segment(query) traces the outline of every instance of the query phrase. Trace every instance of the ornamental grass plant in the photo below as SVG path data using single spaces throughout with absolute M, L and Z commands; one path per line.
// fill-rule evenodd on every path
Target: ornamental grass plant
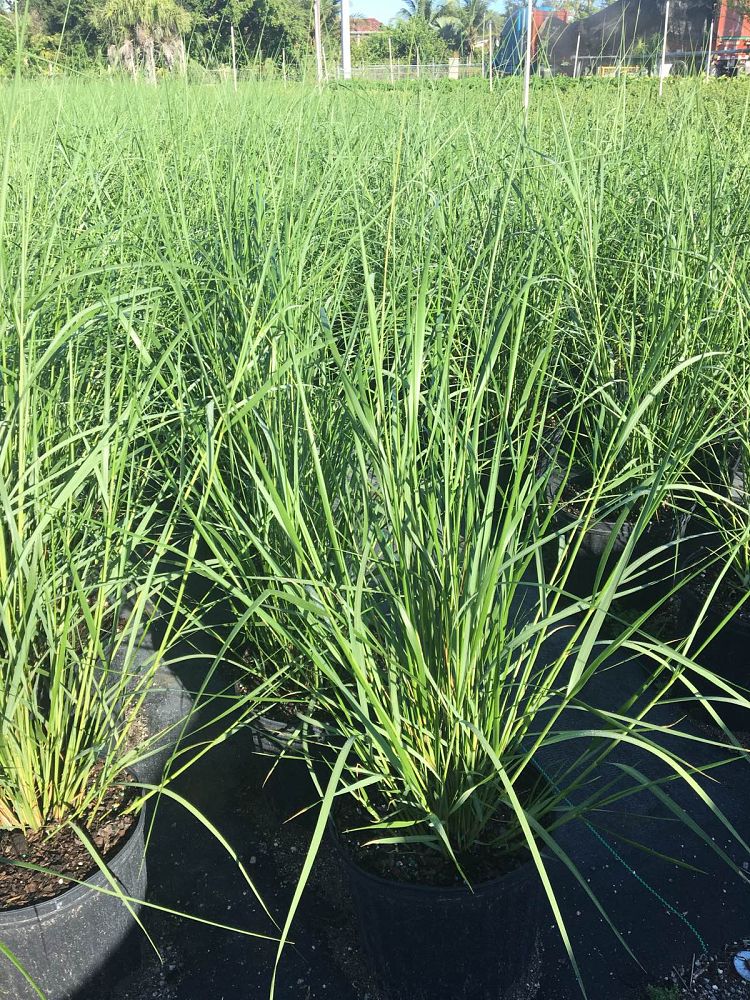
M 155 466 L 148 440 L 164 420 L 158 406 L 152 410 L 149 397 L 157 373 L 147 369 L 126 329 L 140 307 L 136 294 L 105 295 L 106 274 L 88 258 L 89 268 L 73 257 L 83 226 L 71 217 L 71 185 L 45 189 L 55 163 L 40 156 L 39 138 L 17 124 L 20 95 L 11 89 L 4 130 L 4 181 L 0 195 L 0 295 L 6 306 L 0 319 L 1 401 L 0 454 L 0 826 L 30 833 L 45 827 L 93 820 L 105 794 L 150 747 L 138 747 L 133 735 L 144 698 L 175 631 L 172 623 L 147 666 L 135 675 L 129 665 L 145 638 L 165 576 L 158 565 L 169 541 L 174 517 L 158 518 L 158 496 L 146 497 L 143 487 Z M 41 222 L 50 240 L 45 247 L 35 237 Z M 71 235 L 66 255 L 55 246 Z
M 149 438 L 163 420 L 161 414 L 151 415 L 131 388 L 136 381 L 147 395 L 152 374 L 137 373 L 138 361 L 132 353 L 124 366 L 121 352 L 130 353 L 126 340 L 104 335 L 104 354 L 93 354 L 92 347 L 109 325 L 108 305 L 98 302 L 83 313 L 70 316 L 48 340 L 32 310 L 7 318 L 2 332 L 3 410 L 5 416 L 0 433 L 0 494 L 2 502 L 0 541 L 0 604 L 2 611 L 0 710 L 0 825 L 32 833 L 46 826 L 93 819 L 104 795 L 143 756 L 153 752 L 153 735 L 135 740 L 143 701 L 180 627 L 167 613 L 165 635 L 145 665 L 134 671 L 130 665 L 144 642 L 170 576 L 160 567 L 174 527 L 174 514 L 162 519 L 158 494 L 149 497 L 142 488 L 155 468 Z

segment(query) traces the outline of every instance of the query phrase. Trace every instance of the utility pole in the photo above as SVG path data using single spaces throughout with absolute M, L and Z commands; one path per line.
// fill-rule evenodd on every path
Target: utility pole
M 669 0 L 666 0 L 665 10 L 664 27 L 661 61 L 659 76 L 659 97 L 662 97 L 665 72 L 667 41 L 667 37 L 669 12 Z
M 342 61 L 342 68 L 343 78 L 347 80 L 351 79 L 351 56 L 350 33 L 350 7 L 349 0 L 341 0 L 341 39 Z
M 237 81 L 237 71 L 236 58 L 235 37 L 234 27 L 233 23 L 230 27 L 231 45 L 233 76 L 234 93 L 237 93 L 238 86 Z
M 488 54 L 489 62 L 489 88 L 491 92 L 493 89 L 493 26 L 490 20 L 489 27 L 489 44 L 488 46 L 489 50 Z
M 526 49 L 524 71 L 524 91 L 523 104 L 525 119 L 528 115 L 530 85 L 531 57 L 533 20 L 533 0 L 528 0 L 526 34 Z
M 313 0 L 314 20 L 314 34 L 316 59 L 317 81 L 320 86 L 323 80 L 323 65 L 322 52 L 321 29 L 321 15 L 320 0 Z
M 712 52 L 713 40 L 713 35 L 714 23 L 712 18 L 710 25 L 706 66 L 706 78 L 709 79 L 711 71 Z

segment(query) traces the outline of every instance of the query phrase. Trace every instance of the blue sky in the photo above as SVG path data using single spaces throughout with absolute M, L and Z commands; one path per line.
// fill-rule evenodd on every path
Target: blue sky
M 398 14 L 398 13 L 404 5 L 404 0 L 350 0 L 350 7 L 352 16 L 370 17 L 374 17 L 385 23 Z M 498 3 L 494 7 L 502 7 L 502 4 Z
M 395 16 L 404 5 L 402 0 L 350 0 L 350 7 L 352 12 L 352 16 L 374 17 L 379 20 L 387 23 L 391 18 Z

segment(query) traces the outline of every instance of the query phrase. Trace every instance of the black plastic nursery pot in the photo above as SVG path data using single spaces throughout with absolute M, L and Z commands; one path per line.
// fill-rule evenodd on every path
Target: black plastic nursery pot
M 101 872 L 96 872 L 80 885 L 73 885 L 55 898 L 37 904 L 0 912 L 0 942 L 9 949 L 49 1000 L 73 1000 L 80 990 L 94 983 L 102 998 L 106 997 L 106 984 L 134 954 L 131 940 L 141 933 L 133 917 L 121 900 L 98 889 L 111 889 L 111 884 Z M 166 763 L 175 746 L 183 722 L 192 709 L 192 698 L 172 670 L 163 664 L 156 672 L 142 708 L 142 721 L 148 734 L 154 741 L 152 753 L 135 764 L 132 768 L 136 781 L 154 785 L 160 781 Z M 143 809 L 128 837 L 106 866 L 123 893 L 136 900 L 144 899 L 147 886 L 144 839 L 144 826 L 148 809 Z M 5 956 L 0 955 L 0 1000 L 38 1000 L 38 994 Z M 147 637 L 132 659 L 128 668 L 135 673 L 143 669 L 153 651 L 151 636 Z M 120 655 L 115 662 L 122 670 Z
M 615 515 L 591 521 L 584 527 L 580 526 L 575 499 L 568 504 L 561 503 L 554 512 L 552 524 L 557 531 L 564 531 L 572 546 L 578 546 L 565 581 L 565 590 L 577 597 L 586 597 L 592 594 L 598 576 L 601 582 L 607 579 L 638 529 L 636 516 L 622 522 Z M 632 579 L 622 582 L 621 589 L 629 591 L 616 599 L 622 607 L 646 609 L 667 595 L 675 583 L 678 571 L 678 547 L 684 536 L 687 517 L 670 508 L 664 508 L 655 514 L 635 539 L 629 559 L 630 565 L 643 558 Z M 551 473 L 547 491 L 550 500 L 557 494 L 563 477 L 562 471 Z M 573 484 L 582 481 L 573 476 Z
M 674 585 L 676 575 L 675 544 L 682 536 L 682 526 L 679 518 L 671 512 L 666 512 L 662 518 L 652 520 L 640 533 L 631 549 L 630 564 L 644 558 L 632 580 L 624 581 L 621 588 L 628 592 L 617 598 L 623 606 L 646 608 L 665 596 Z M 579 597 L 589 596 L 595 587 L 598 573 L 601 581 L 606 580 L 624 551 L 636 529 L 636 521 L 627 520 L 618 525 L 617 519 L 602 519 L 588 525 L 584 530 L 566 582 L 566 590 Z M 563 509 L 555 513 L 555 526 L 575 531 L 576 515 Z
M 161 780 L 165 766 L 183 732 L 188 729 L 193 705 L 192 697 L 173 670 L 162 662 L 154 672 L 143 700 L 141 711 L 141 720 L 152 743 L 149 755 L 138 761 L 132 769 L 138 781 L 148 784 L 156 784 Z M 127 659 L 127 648 L 119 649 L 110 668 L 113 674 L 126 673 L 133 678 L 133 688 L 137 683 L 137 679 L 147 671 L 155 650 L 155 640 L 152 632 L 146 632 L 137 646 Z
M 693 648 L 697 649 L 718 629 L 715 635 L 700 652 L 692 654 L 698 664 L 734 686 L 741 688 L 750 699 L 750 603 L 745 606 L 745 613 L 736 613 L 723 624 L 728 612 L 715 603 L 707 608 L 697 632 Z M 688 585 L 681 590 L 678 622 L 681 634 L 686 635 L 692 630 L 704 606 L 704 599 L 694 586 Z M 713 706 L 730 729 L 741 731 L 750 731 L 750 709 L 728 703 L 717 703 Z M 708 697 L 727 697 L 726 692 L 703 678 L 690 675 L 702 694 Z M 695 714 L 704 721 L 710 721 L 707 713 L 699 703 L 695 705 Z
M 192 698 L 178 677 L 169 667 L 162 664 L 154 674 L 153 682 L 145 698 L 142 711 L 146 728 L 153 741 L 152 753 L 135 764 L 133 768 L 138 780 L 146 784 L 158 784 L 162 777 L 166 765 L 184 729 L 189 730 L 189 719 L 193 706 Z
M 81 884 L 73 885 L 55 898 L 19 908 L 0 912 L 0 940 L 13 954 L 49 1000 L 74 1000 L 77 992 L 97 978 L 127 943 L 135 925 L 134 917 L 119 898 L 97 890 L 112 889 L 103 872 L 97 871 Z M 144 899 L 147 885 L 144 840 L 144 814 L 143 810 L 127 839 L 108 863 L 109 871 L 124 894 L 136 900 Z M 5 956 L 0 955 L 0 1000 L 38 1000 L 38 994 Z
M 693 457 L 686 471 L 686 478 L 688 482 L 711 491 L 721 496 L 726 495 L 727 487 L 741 489 L 743 484 L 743 475 L 741 467 L 741 447 L 737 439 L 725 438 L 706 447 L 699 449 Z M 703 502 L 712 502 L 707 495 Z
M 262 715 L 253 722 L 253 742 L 255 752 L 266 768 L 263 784 L 264 791 L 274 809 L 283 821 L 296 817 L 311 822 L 316 813 L 314 806 L 320 798 L 309 770 L 312 765 L 322 785 L 326 783 L 329 771 L 323 759 L 323 747 L 308 746 L 309 763 L 299 739 L 297 726 Z M 314 740 L 314 732 L 310 738 Z
M 369 872 L 355 862 L 334 832 L 332 838 L 346 871 L 359 924 L 361 941 L 374 973 L 389 1000 L 521 1000 L 530 1000 L 537 995 L 540 960 L 539 931 L 544 910 L 544 893 L 535 865 L 530 861 L 501 877 L 474 885 L 473 891 L 464 885 L 437 887 L 390 880 Z

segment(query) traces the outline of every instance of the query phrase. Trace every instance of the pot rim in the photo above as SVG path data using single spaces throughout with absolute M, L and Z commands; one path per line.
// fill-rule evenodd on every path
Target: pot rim
M 675 540 L 683 536 L 691 513 L 668 504 L 661 519 L 652 515 L 644 529 L 644 535 L 656 533 Z M 544 472 L 551 467 L 549 478 L 544 491 L 546 501 L 550 503 L 563 477 L 562 467 L 546 455 L 540 465 L 540 471 Z M 562 502 L 558 504 L 554 512 L 555 517 L 572 524 L 580 521 L 580 515 L 572 508 L 580 501 L 574 500 L 568 503 Z M 611 533 L 618 521 L 617 517 L 598 517 L 591 521 L 586 529 L 587 533 L 604 532 Z M 633 528 L 639 519 L 637 515 L 625 520 L 620 527 L 620 531 Z M 582 471 L 576 464 L 571 471 L 571 481 L 576 482 L 579 478 L 576 473 Z
M 686 602 L 693 608 L 706 609 L 703 619 L 704 624 L 711 619 L 718 620 L 727 619 L 721 631 L 733 630 L 750 639 L 750 621 L 737 617 L 736 610 L 717 608 L 714 600 L 708 601 L 700 596 L 692 581 L 687 581 L 680 589 L 678 595 L 681 602 Z M 750 608 L 750 599 L 743 607 Z
M 528 882 L 532 872 L 538 877 L 536 865 L 531 858 L 504 874 L 475 883 L 471 889 L 464 883 L 450 886 L 440 886 L 390 879 L 367 870 L 354 859 L 344 844 L 333 820 L 329 817 L 327 824 L 329 835 L 336 845 L 339 855 L 345 864 L 360 879 L 393 891 L 402 892 L 406 894 L 425 895 L 434 897 L 447 896 L 452 898 L 471 897 L 489 893 L 498 888 L 518 882 Z

